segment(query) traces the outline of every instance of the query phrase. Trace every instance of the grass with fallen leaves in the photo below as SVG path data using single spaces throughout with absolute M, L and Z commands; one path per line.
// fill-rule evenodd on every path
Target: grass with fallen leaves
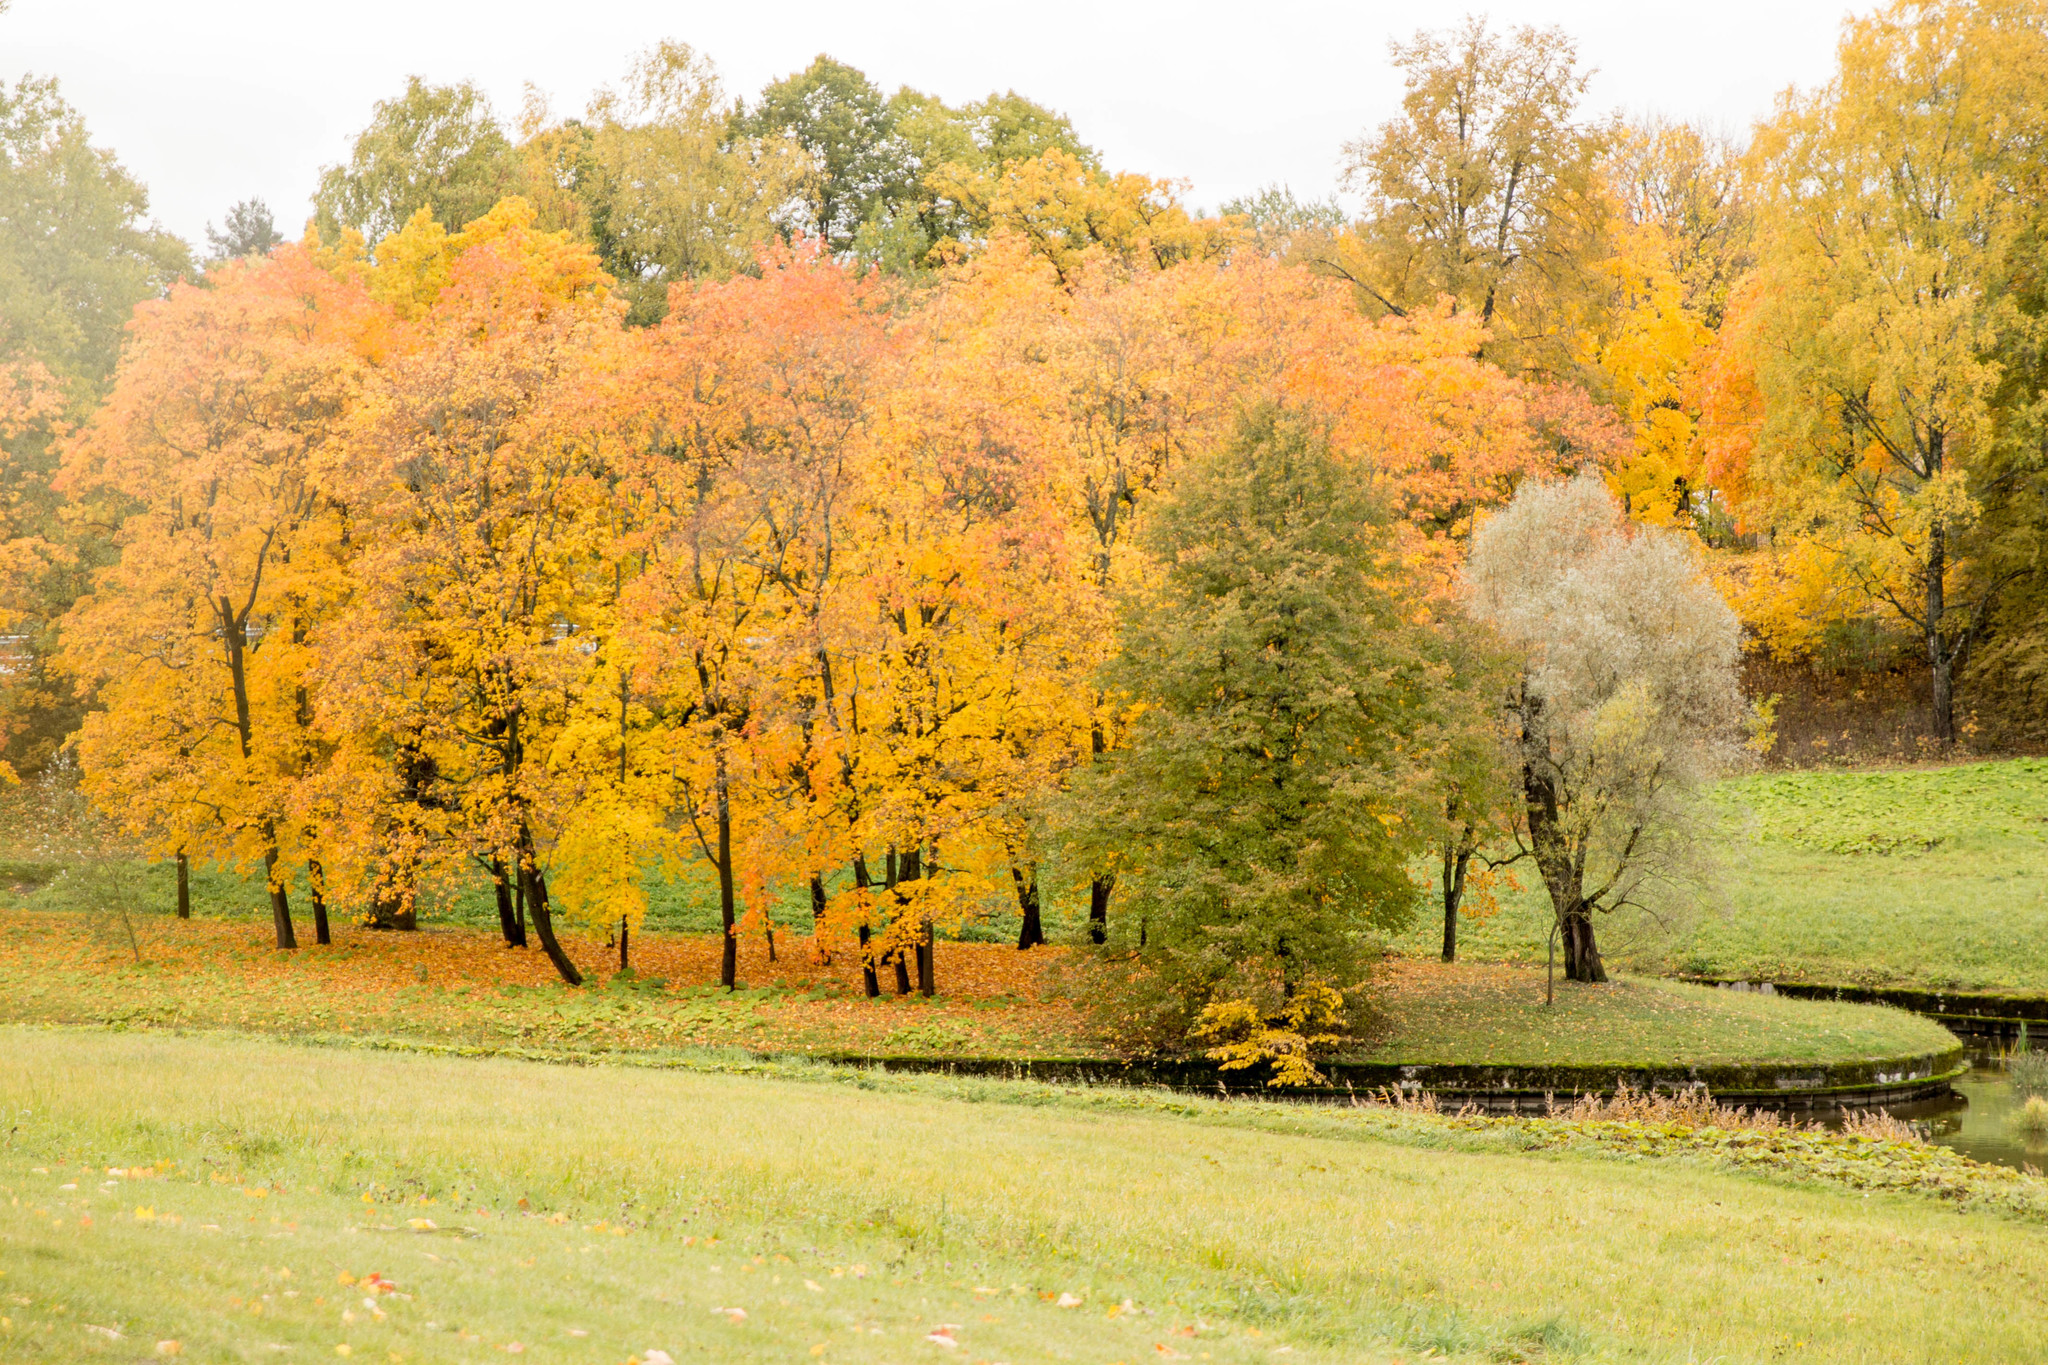
M 1542 1136 L 1566 1120 L 1461 1120 L 1427 1114 L 1228 1103 L 1136 1092 L 871 1075 L 791 1064 L 770 1077 L 448 1059 L 215 1038 L 7 1028 L 0 1051 L 0 1357 L 12 1360 L 261 1360 L 653 1362 L 738 1361 L 1374 1361 L 2027 1360 L 2048 1334 L 2048 1225 L 1971 1199 L 1735 1173 L 1709 1155 L 1649 1160 L 1637 1148 L 1683 1130 L 1676 1120 L 1599 1120 L 1582 1142 Z M 2005 1171 L 2000 1179 L 2039 1202 L 2039 1181 Z M 1804 1138 L 1827 1149 L 1886 1140 Z M 1995 1277 L 2000 1311 L 1982 1311 Z
M 133 939 L 96 934 L 89 918 L 48 911 L 0 911 L 0 1020 L 420 1040 L 477 1047 L 608 1053 L 733 1046 L 758 1053 L 1068 1058 L 1104 1055 L 1075 1003 L 1047 992 L 1045 976 L 1065 950 L 947 942 L 936 944 L 939 996 L 864 998 L 852 950 L 816 964 L 803 940 L 785 940 L 775 963 L 757 938 L 741 942 L 741 991 L 718 990 L 716 938 L 650 934 L 635 937 L 632 975 L 602 975 L 603 943 L 571 938 L 569 948 L 594 971 L 591 984 L 567 989 L 537 950 L 507 950 L 487 931 L 443 926 L 408 934 L 339 927 L 334 945 L 280 953 L 270 946 L 267 924 L 233 920 L 138 919 Z M 1707 1065 L 1748 1062 L 1830 1062 L 1920 1055 L 1954 1045 L 1938 1026 L 1896 1010 L 1736 994 L 1653 980 L 1620 980 L 1604 987 L 1557 982 L 1556 1003 L 1546 1007 L 1541 969 L 1394 961 L 1369 986 L 1377 1015 L 1355 1058 L 1368 1061 L 1525 1065 Z

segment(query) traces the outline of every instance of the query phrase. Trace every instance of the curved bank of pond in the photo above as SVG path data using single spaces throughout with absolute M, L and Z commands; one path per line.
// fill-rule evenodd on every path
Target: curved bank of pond
M 1891 1006 L 1930 1018 L 1959 1034 L 1999 1038 L 2015 1036 L 2023 1024 L 2033 1033 L 2048 1037 L 2048 995 L 2020 992 L 1948 990 L 1902 987 L 1870 987 L 1814 982 L 1707 976 L 1681 976 L 1672 979 L 1733 992 L 1773 995 L 1796 999 Z
M 1200 1060 L 1033 1059 L 842 1054 L 820 1055 L 817 1060 L 896 1071 L 982 1076 L 1054 1083 L 1159 1086 L 1187 1092 L 1344 1102 L 1386 1094 L 1431 1095 L 1442 1108 L 1471 1106 L 1485 1112 L 1541 1112 L 1584 1096 L 1612 1097 L 1624 1088 L 1644 1094 L 1705 1092 L 1719 1103 L 1779 1111 L 1802 1112 L 1901 1106 L 1943 1100 L 1970 1069 L 1960 1041 L 1954 1047 L 1899 1057 L 1823 1063 L 1764 1063 L 1694 1066 L 1540 1065 L 1521 1066 L 1331 1061 L 1322 1066 L 1328 1085 L 1277 1091 L 1267 1087 L 1264 1068 L 1224 1072 L 1216 1063 Z

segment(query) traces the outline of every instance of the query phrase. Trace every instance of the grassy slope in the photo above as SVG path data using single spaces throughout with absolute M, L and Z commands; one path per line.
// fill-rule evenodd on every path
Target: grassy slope
M 2048 760 L 2031 759 L 1930 769 L 1765 774 L 1724 783 L 1715 794 L 1723 827 L 1708 901 L 1675 936 L 1645 935 L 1632 945 L 1621 924 L 1604 925 L 1615 962 L 1641 970 L 1841 983 L 2048 992 Z M 1499 914 L 1461 929 L 1461 948 L 1473 959 L 1542 962 L 1550 912 L 1537 880 L 1525 870 L 1523 892 L 1504 894 Z M 1441 926 L 1426 916 L 1400 943 L 1408 953 L 1429 954 L 1440 944 Z
M 0 1355 L 10 1359 L 135 1359 L 174 1339 L 190 1360 L 301 1359 L 485 1360 L 518 1342 L 534 1360 L 614 1364 L 658 1346 L 678 1359 L 871 1361 L 1212 1359 L 1377 1360 L 1434 1348 L 1466 1359 L 2015 1361 L 2039 1358 L 2048 1327 L 2048 1225 L 1929 1199 L 1767 1183 L 1690 1164 L 1458 1149 L 1456 1121 L 1390 1114 L 1143 1099 L 977 1083 L 816 1083 L 333 1052 L 259 1042 L 8 1030 L 0 1041 L 0 1116 L 15 1132 L 0 1157 Z M 357 1281 L 374 1270 L 406 1293 L 365 1307 Z M 941 1323 L 957 1324 L 957 1352 L 923 1341 Z M 408 1231 L 414 1217 L 481 1235 Z M 146 1164 L 163 1174 L 145 1181 L 105 1174 Z
M 1096 1055 L 1081 1015 L 1067 1002 L 1041 998 L 1044 970 L 1060 952 L 953 943 L 938 944 L 939 999 L 861 998 L 850 952 L 828 968 L 810 964 L 802 943 L 785 944 L 782 962 L 770 965 L 759 942 L 743 943 L 742 978 L 754 988 L 732 997 L 710 986 L 660 985 L 716 981 L 716 940 L 649 935 L 635 939 L 641 978 L 572 991 L 559 985 L 539 953 L 508 951 L 482 932 L 448 929 L 407 935 L 341 929 L 336 945 L 281 955 L 267 946 L 266 925 L 153 918 L 139 923 L 140 965 L 117 940 L 91 934 L 85 921 L 51 912 L 0 911 L 0 1020 L 219 1027 L 281 1034 L 336 1033 L 550 1049 L 649 1051 L 694 1046 L 735 1046 L 774 1052 L 1064 1057 Z M 1923 1054 L 1953 1044 L 1939 1027 L 1898 1011 L 1741 995 L 1650 980 L 1623 980 L 1605 988 L 1559 983 L 1556 1006 L 1545 1008 L 1540 970 L 1396 963 L 1376 988 L 1381 1020 L 1364 1060 L 1530 1064 L 1665 1064 L 1843 1060 Z M 595 967 L 602 945 L 575 943 L 581 959 Z

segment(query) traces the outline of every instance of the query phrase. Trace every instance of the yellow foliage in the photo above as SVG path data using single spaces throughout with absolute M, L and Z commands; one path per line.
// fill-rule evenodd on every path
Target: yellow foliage
M 1285 1088 L 1318 1085 L 1325 1079 L 1313 1060 L 1345 1041 L 1343 993 L 1323 982 L 1311 982 L 1299 987 L 1274 1016 L 1266 1016 L 1247 999 L 1228 999 L 1207 1005 L 1193 1031 L 1196 1038 L 1212 1043 L 1205 1054 L 1227 1071 L 1248 1069 L 1263 1064 L 1273 1068 L 1268 1087 Z

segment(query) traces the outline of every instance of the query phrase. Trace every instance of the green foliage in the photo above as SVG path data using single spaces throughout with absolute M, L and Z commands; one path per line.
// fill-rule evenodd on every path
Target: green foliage
M 55 677 L 48 661 L 56 649 L 55 624 L 110 555 L 103 529 L 119 518 L 100 506 L 76 509 L 67 517 L 52 486 L 62 431 L 83 418 L 108 387 L 134 305 L 159 295 L 191 265 L 185 244 L 147 223 L 146 189 L 106 151 L 92 146 L 83 118 L 63 100 L 53 80 L 28 78 L 11 88 L 0 82 L 0 635 L 10 636 L 0 677 L 0 746 L 18 770 L 38 769 L 78 724 L 80 710 L 67 680 Z
M 2024 1100 L 2039 1097 L 2048 1098 L 2048 1053 L 2037 1051 L 2032 1047 L 2025 1024 L 2022 1023 L 2016 1043 L 2007 1060 L 2008 1073 L 2016 1097 Z
M 1104 681 L 1135 713 L 1128 747 L 1103 757 L 1077 784 L 1075 843 L 1095 865 L 1117 867 L 1124 943 L 1166 990 L 1196 1010 L 1218 995 L 1258 1000 L 1322 977 L 1345 986 L 1357 981 L 1370 933 L 1405 923 L 1417 898 L 1406 872 L 1435 729 L 1438 685 L 1424 636 L 1405 619 L 1391 587 L 1387 532 L 1363 474 L 1298 417 L 1271 408 L 1246 417 L 1232 443 L 1193 460 L 1147 524 L 1145 546 L 1162 570 L 1157 586 L 1130 595 L 1123 607 L 1122 647 Z
M 370 124 L 357 136 L 346 164 L 326 167 L 314 199 L 315 223 L 325 239 L 336 239 L 344 228 L 358 231 L 372 244 L 403 227 L 424 206 L 447 231 L 456 232 L 519 189 L 519 175 L 509 139 L 482 92 L 469 82 L 436 87 L 413 75 L 400 95 L 376 103 Z
M 106 151 L 92 146 L 83 118 L 63 100 L 53 79 L 26 78 L 10 89 L 0 82 L 0 362 L 30 356 L 56 374 L 77 410 L 99 396 L 114 369 L 125 325 L 136 302 L 159 294 L 191 264 L 183 242 L 146 224 L 147 190 Z M 7 502 L 13 504 L 18 478 L 10 477 Z
M 891 271 L 911 274 L 935 264 L 934 250 L 959 248 L 988 232 L 986 216 L 944 188 L 952 182 L 990 179 L 1006 166 L 1058 150 L 1092 171 L 1100 166 L 1097 154 L 1079 140 L 1067 118 L 1011 91 L 954 107 L 907 86 L 887 98 L 863 72 L 822 54 L 805 70 L 768 85 L 753 104 L 735 110 L 731 125 L 734 138 L 791 138 L 811 159 L 817 171 L 804 193 L 808 208 L 805 230 L 822 237 L 833 252 L 849 252 Z
M 271 212 L 264 200 L 252 198 L 235 203 L 226 215 L 222 227 L 217 230 L 209 223 L 205 232 L 209 248 L 209 266 L 251 256 L 266 256 L 285 239 L 277 230 Z
M 890 102 L 864 73 L 821 53 L 806 70 L 767 85 L 753 106 L 736 110 L 732 127 L 738 136 L 791 136 L 814 160 L 819 171 L 810 196 L 811 230 L 821 236 L 835 253 L 850 249 L 861 224 L 885 215 L 891 205 L 910 199 L 916 192 L 918 168 L 907 142 L 897 134 Z

